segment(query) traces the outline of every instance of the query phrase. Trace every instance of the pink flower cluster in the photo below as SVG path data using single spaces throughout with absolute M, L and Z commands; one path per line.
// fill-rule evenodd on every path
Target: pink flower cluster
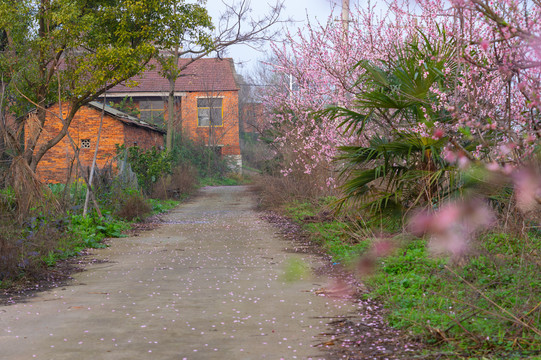
M 495 217 L 489 207 L 478 199 L 470 199 L 472 200 L 448 203 L 441 207 L 438 211 L 431 213 L 426 211 L 420 212 L 413 216 L 410 223 L 410 231 L 418 236 L 426 234 L 430 235 L 429 248 L 433 254 L 450 254 L 454 256 L 459 256 L 465 254 L 472 239 L 477 232 L 486 228 L 493 224 Z

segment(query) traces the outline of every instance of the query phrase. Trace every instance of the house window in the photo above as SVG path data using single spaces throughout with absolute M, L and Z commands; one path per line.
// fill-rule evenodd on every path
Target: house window
M 198 126 L 202 127 L 211 126 L 222 126 L 223 115 L 222 106 L 222 98 L 197 98 L 198 114 Z
M 90 149 L 90 139 L 81 139 L 81 148 L 84 149 Z
M 157 98 L 147 98 L 140 101 L 139 104 L 140 119 L 156 125 L 164 125 L 164 100 Z

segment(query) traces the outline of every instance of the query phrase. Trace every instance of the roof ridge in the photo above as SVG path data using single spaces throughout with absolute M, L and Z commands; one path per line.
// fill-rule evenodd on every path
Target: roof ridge
M 232 58 L 203 58 L 195 60 L 191 63 L 192 58 L 179 58 L 179 63 L 186 62 L 190 62 L 175 82 L 175 91 L 181 92 L 216 91 L 239 91 L 239 87 L 234 66 L 234 62 Z M 139 83 L 134 87 L 129 87 L 124 84 L 116 86 L 109 90 L 108 93 L 129 92 L 148 92 L 152 93 L 169 91 L 169 80 L 160 74 L 161 67 L 155 58 L 151 62 L 153 68 L 149 69 L 138 76 L 129 80 Z

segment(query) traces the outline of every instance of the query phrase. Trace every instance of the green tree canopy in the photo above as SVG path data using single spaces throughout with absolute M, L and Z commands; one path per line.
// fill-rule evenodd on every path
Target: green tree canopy
M 0 76 L 10 80 L 10 106 L 13 111 L 20 114 L 32 107 L 37 108 L 37 114 L 40 124 L 38 131 L 26 144 L 24 159 L 33 171 L 45 153 L 65 136 L 72 119 L 79 108 L 103 94 L 108 89 L 142 72 L 151 58 L 164 48 L 168 48 L 189 38 L 195 43 L 206 43 L 212 26 L 210 18 L 203 6 L 181 0 L 0 0 L 0 26 L 5 38 L 1 43 L 6 44 L 0 52 Z M 64 117 L 57 113 L 63 122 L 63 129 L 44 144 L 37 146 L 41 133 L 46 121 L 46 105 L 59 100 L 69 112 Z M 24 119 L 18 125 L 23 125 Z

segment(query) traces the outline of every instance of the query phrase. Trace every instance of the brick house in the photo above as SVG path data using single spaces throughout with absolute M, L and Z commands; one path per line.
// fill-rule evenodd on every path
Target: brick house
M 264 130 L 265 121 L 264 112 L 264 108 L 262 103 L 253 102 L 250 102 L 242 104 L 240 112 L 241 117 L 240 124 L 241 133 L 247 133 L 258 134 Z
M 102 129 L 97 157 L 97 165 L 100 169 L 111 163 L 116 153 L 116 145 L 137 145 L 143 148 L 148 149 L 154 146 L 163 148 L 165 132 L 153 125 L 119 111 L 109 106 L 105 106 Z M 79 158 L 83 167 L 87 168 L 91 166 L 94 153 L 103 104 L 98 102 L 91 102 L 77 112 L 69 128 L 69 134 L 79 149 Z M 69 138 L 65 136 L 61 141 L 47 152 L 38 165 L 37 172 L 38 177 L 44 181 L 55 183 L 64 183 L 70 178 L 77 177 L 79 170 Z M 52 114 L 59 112 L 58 103 L 48 108 L 47 120 L 38 143 L 38 147 L 59 132 L 62 126 L 62 121 Z M 25 144 L 33 132 L 33 126 L 38 126 L 30 117 L 25 128 Z M 63 109 L 65 115 L 68 109 Z
M 239 170 L 242 165 L 239 137 L 239 90 L 233 59 L 203 58 L 189 64 L 190 59 L 181 58 L 178 62 L 180 66 L 188 64 L 175 83 L 175 107 L 176 113 L 173 121 L 175 133 L 181 128 L 184 135 L 199 143 L 212 147 L 223 156 L 229 159 L 232 167 Z M 123 85 L 116 86 L 107 92 L 107 101 L 119 102 L 126 98 L 131 98 L 139 111 L 139 118 L 160 127 L 164 128 L 168 118 L 168 98 L 170 86 L 169 81 L 160 74 L 160 65 L 154 62 L 154 68 L 133 79 L 138 85 L 134 87 L 130 87 Z

